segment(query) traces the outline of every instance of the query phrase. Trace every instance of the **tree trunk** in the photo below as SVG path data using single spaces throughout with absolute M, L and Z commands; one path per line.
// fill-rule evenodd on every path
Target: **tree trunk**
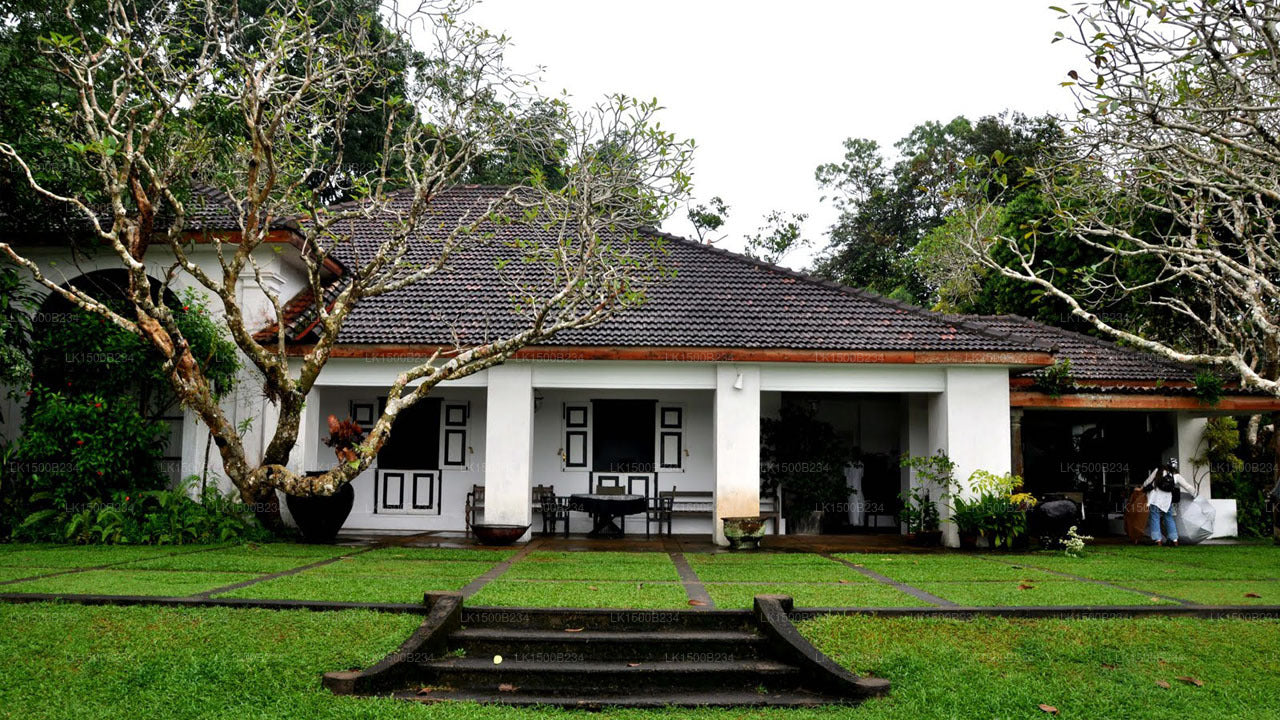
M 243 497 L 244 501 L 250 506 L 259 522 L 272 533 L 276 535 L 284 535 L 289 529 L 283 521 L 280 511 L 279 497 L 274 488 L 266 487 L 260 487 L 251 492 L 255 497 Z

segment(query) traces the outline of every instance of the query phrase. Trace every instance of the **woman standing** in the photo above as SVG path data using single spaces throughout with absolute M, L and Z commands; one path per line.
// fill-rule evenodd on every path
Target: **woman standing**
M 1148 511 L 1149 515 L 1148 532 L 1157 545 L 1163 546 L 1166 540 L 1173 546 L 1178 546 L 1178 533 L 1174 517 L 1173 509 L 1181 501 L 1181 491 L 1185 489 L 1194 496 L 1197 490 L 1178 473 L 1178 460 L 1172 457 L 1152 472 L 1141 488 L 1147 495 Z

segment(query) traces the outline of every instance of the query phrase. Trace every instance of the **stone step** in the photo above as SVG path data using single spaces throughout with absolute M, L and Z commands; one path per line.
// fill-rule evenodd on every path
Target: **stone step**
M 467 606 L 462 609 L 461 623 L 464 628 L 511 628 L 561 630 L 572 628 L 584 630 L 622 632 L 631 631 L 728 630 L 749 630 L 757 625 L 751 612 L 743 610 L 659 610 L 474 607 Z
M 717 662 L 548 662 L 535 659 L 494 662 L 493 658 L 449 657 L 418 662 L 420 686 L 437 686 L 496 693 L 505 685 L 542 695 L 631 694 L 645 688 L 665 692 L 747 691 L 762 688 L 769 690 L 788 690 L 797 688 L 804 678 L 799 669 L 785 663 L 763 660 Z
M 564 661 L 580 660 L 675 661 L 730 661 L 764 659 L 768 651 L 763 637 L 756 632 L 744 630 L 658 631 L 611 632 L 587 630 L 579 632 L 568 632 L 561 630 L 523 630 L 496 628 L 466 628 L 450 634 L 449 648 L 465 651 L 465 657 L 490 658 L 496 655 L 513 660 L 541 658 Z
M 629 693 L 582 693 L 572 696 L 548 694 L 518 689 L 511 691 L 486 692 L 469 689 L 458 690 L 443 688 L 433 688 L 427 691 L 407 691 L 394 694 L 397 698 L 427 703 L 461 701 L 522 707 L 541 706 L 591 710 L 618 707 L 659 709 L 669 707 L 770 707 L 787 708 L 814 707 L 857 703 L 854 699 L 827 695 L 801 690 L 787 690 L 760 692 L 755 689 L 746 690 L 672 691 L 668 690 L 650 691 L 641 688 Z

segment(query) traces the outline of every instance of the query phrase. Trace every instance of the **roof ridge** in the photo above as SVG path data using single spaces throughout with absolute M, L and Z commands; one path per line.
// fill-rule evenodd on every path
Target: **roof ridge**
M 966 316 L 938 312 L 882 295 L 868 290 L 847 285 L 765 261 L 740 253 L 716 247 L 657 229 L 651 229 L 646 232 L 755 266 L 768 271 L 797 279 L 813 285 L 830 289 L 930 319 L 947 323 L 995 339 L 1020 342 L 1030 347 L 1052 353 L 1057 350 L 1057 346 L 1038 338 L 1031 338 L 1001 331 L 983 324 L 970 321 Z

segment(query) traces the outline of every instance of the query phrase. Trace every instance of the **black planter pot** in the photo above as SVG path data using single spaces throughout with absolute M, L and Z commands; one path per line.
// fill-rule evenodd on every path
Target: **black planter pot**
M 333 542 L 348 516 L 354 504 L 354 491 L 350 483 L 345 483 L 330 496 L 300 496 L 286 495 L 287 506 L 299 529 L 304 541 L 311 543 L 329 543 Z

